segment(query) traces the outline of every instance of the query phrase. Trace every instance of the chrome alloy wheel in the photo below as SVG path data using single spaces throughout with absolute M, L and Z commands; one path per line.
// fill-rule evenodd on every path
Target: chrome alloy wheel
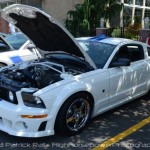
M 84 98 L 80 98 L 76 100 L 75 100 L 70 106 L 67 111 L 66 120 L 66 124 L 69 129 L 69 130 L 74 131 L 78 131 L 85 126 L 88 119 L 90 115 L 90 106 L 89 102 L 85 99 Z

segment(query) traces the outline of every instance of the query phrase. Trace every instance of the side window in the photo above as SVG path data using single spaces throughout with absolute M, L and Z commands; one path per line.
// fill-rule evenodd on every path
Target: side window
M 144 59 L 144 54 L 143 47 L 139 45 L 129 45 L 127 46 L 129 53 L 130 61 L 133 62 L 138 61 Z
M 120 58 L 125 59 L 130 59 L 128 49 L 126 45 L 124 46 L 122 46 L 117 53 L 116 53 L 109 66 L 109 68 L 113 68 L 112 64 L 113 62 L 117 62 Z
M 117 54 L 116 55 L 117 59 L 122 58 L 129 59 L 129 54 L 127 46 L 122 46 L 119 50 Z

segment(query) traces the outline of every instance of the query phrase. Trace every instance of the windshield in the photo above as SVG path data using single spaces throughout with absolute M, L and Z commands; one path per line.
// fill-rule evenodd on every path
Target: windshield
M 4 41 L 0 39 L 0 52 L 4 52 L 12 50 L 11 49 Z
M 21 33 L 14 33 L 16 34 L 12 34 L 6 37 L 5 40 L 16 50 L 20 49 L 20 48 L 28 39 Z
M 90 57 L 98 68 L 103 68 L 109 58 L 116 46 L 116 45 L 109 44 L 100 42 L 90 41 L 79 41 L 79 43 L 81 46 L 86 52 Z

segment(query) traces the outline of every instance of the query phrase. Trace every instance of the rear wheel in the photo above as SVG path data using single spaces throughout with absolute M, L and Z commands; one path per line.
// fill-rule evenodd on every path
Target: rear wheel
M 58 114 L 56 121 L 55 128 L 56 126 L 56 131 L 60 132 L 64 134 L 74 135 L 79 133 L 79 132 L 83 130 L 83 129 L 87 124 L 90 118 L 92 110 L 92 104 L 90 100 L 89 96 L 83 93 L 81 93 L 73 95 L 69 98 L 68 98 L 61 108 Z

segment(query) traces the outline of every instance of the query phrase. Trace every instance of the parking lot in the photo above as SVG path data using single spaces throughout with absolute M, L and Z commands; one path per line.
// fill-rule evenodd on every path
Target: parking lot
M 150 112 L 150 102 L 149 97 L 145 96 L 135 100 L 129 103 L 110 111 L 99 116 L 91 120 L 87 128 L 80 134 L 76 136 L 72 137 L 67 137 L 60 135 L 55 135 L 50 137 L 36 138 L 23 138 L 11 136 L 3 132 L 0 132 L 0 148 L 2 150 L 15 148 L 18 149 L 51 149 L 58 150 L 63 149 L 74 150 L 72 149 L 81 150 L 79 149 L 86 150 L 90 149 L 97 150 L 105 149 L 112 150 L 132 150 L 139 149 L 141 150 L 150 149 L 150 135 L 149 137 L 150 129 L 150 118 L 149 120 Z

